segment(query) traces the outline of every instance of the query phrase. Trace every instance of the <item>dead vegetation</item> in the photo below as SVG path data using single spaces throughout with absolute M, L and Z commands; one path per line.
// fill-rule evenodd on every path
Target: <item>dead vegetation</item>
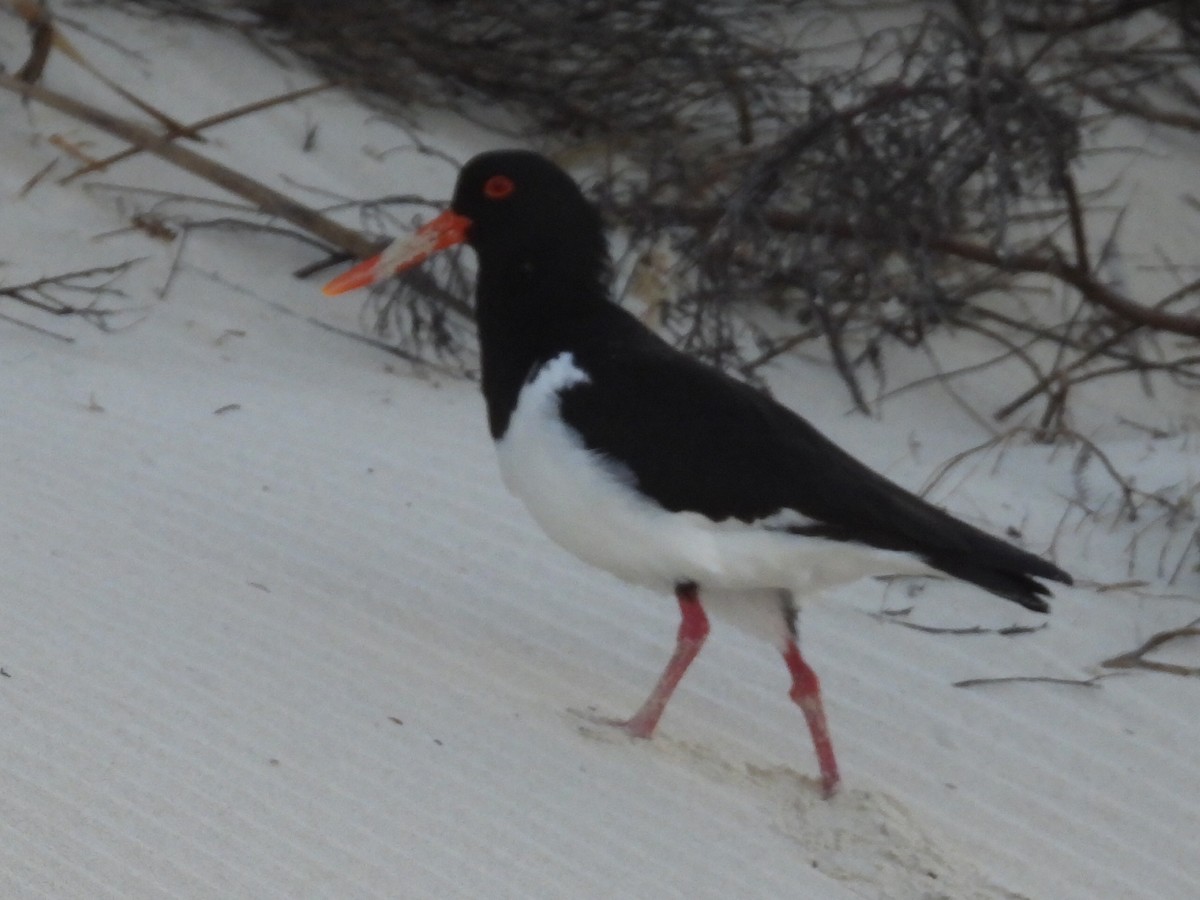
M 118 285 L 120 278 L 141 260 L 131 259 L 117 264 L 66 272 L 15 285 L 0 285 L 0 301 L 7 300 L 19 306 L 55 317 L 75 317 L 105 330 L 110 329 L 112 320 L 130 311 L 132 300 Z M 31 328 L 49 336 L 70 342 L 71 338 L 0 313 L 0 318 L 26 328 Z
M 824 3 L 778 0 L 751 6 L 723 1 L 641 0 L 556 5 L 537 0 L 441 4 L 418 0 L 362 0 L 316 5 L 286 0 L 126 0 L 125 7 L 149 15 L 187 16 L 239 31 L 259 45 L 298 54 L 402 120 L 424 105 L 444 105 L 601 173 L 593 192 L 629 241 L 624 270 L 656 268 L 667 289 L 651 311 L 690 349 L 751 379 L 781 353 L 821 343 L 860 410 L 886 394 L 886 345 L 920 346 L 931 329 L 952 328 L 981 334 L 998 348 L 988 363 L 1017 358 L 1029 371 L 1029 387 L 989 415 L 1001 421 L 1039 404 L 1039 435 L 1066 432 L 1070 395 L 1081 385 L 1128 373 L 1196 386 L 1200 279 L 1186 276 L 1191 260 L 1161 260 L 1178 284 L 1158 297 L 1134 296 L 1122 277 L 1121 210 L 1106 207 L 1107 185 L 1078 185 L 1080 163 L 1112 121 L 1130 117 L 1190 136 L 1200 133 L 1200 41 L 1195 4 L 1181 2 L 962 0 L 946 3 Z M 157 131 L 54 96 L 35 83 L 50 51 L 80 57 L 42 8 L 17 0 L 34 36 L 29 60 L 0 85 L 69 112 L 147 152 L 156 153 L 244 197 L 262 214 L 315 238 L 324 251 L 357 255 L 435 198 L 406 197 L 357 207 L 369 239 L 180 145 L 213 124 L 292 97 L 273 98 L 204 122 L 186 124 L 139 104 L 161 126 Z M 452 264 L 415 274 L 376 307 L 375 324 L 398 340 L 453 355 L 469 313 L 469 277 Z M 71 178 L 120 162 L 111 158 L 85 163 Z
M 1121 257 L 1120 213 L 1103 210 L 1104 188 L 1077 184 L 1080 158 L 1103 123 L 1127 116 L 1189 135 L 1200 134 L 1197 7 L 1185 2 L 967 0 L 945 3 L 817 3 L 781 0 L 753 5 L 665 0 L 560 5 L 528 0 L 500 4 L 357 0 L 318 6 L 287 0 L 139 2 L 148 14 L 185 14 L 237 28 L 255 40 L 288 48 L 401 118 L 422 104 L 446 106 L 604 171 L 594 193 L 631 239 L 631 258 L 667 255 L 674 289 L 657 312 L 685 346 L 749 377 L 782 352 L 821 341 L 860 410 L 871 405 L 864 379 L 884 380 L 887 343 L 920 344 L 931 328 L 959 328 L 982 334 L 997 345 L 996 360 L 1017 357 L 1030 369 L 1030 388 L 991 414 L 1002 420 L 1038 401 L 1045 434 L 1062 423 L 1071 391 L 1081 384 L 1131 372 L 1195 383 L 1197 356 L 1162 345 L 1162 336 L 1200 337 L 1196 279 L 1186 278 L 1188 260 L 1163 260 L 1181 273 L 1177 287 L 1157 297 L 1132 296 L 1116 275 Z M 427 325 L 433 310 L 409 294 L 384 309 L 406 314 L 404 328 Z M 764 306 L 794 324 L 791 334 L 754 327 Z M 831 36 L 842 42 L 835 60 L 827 51 Z M 429 336 L 450 340 L 454 329 L 440 328 Z M 1059 302 L 1040 302 L 1047 289 Z
M 1124 669 L 1141 669 L 1187 677 L 1200 677 L 1200 666 L 1191 666 L 1151 659 L 1147 659 L 1147 654 L 1170 643 L 1200 637 L 1200 619 L 1196 619 L 1182 627 L 1159 632 L 1149 638 L 1138 647 L 1125 653 L 1107 660 L 1100 664 L 1107 668 Z

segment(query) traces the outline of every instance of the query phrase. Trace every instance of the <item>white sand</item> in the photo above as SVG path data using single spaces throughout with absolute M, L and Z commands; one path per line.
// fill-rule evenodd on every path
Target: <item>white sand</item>
M 832 803 L 819 800 L 807 734 L 773 650 L 719 627 L 648 744 L 593 727 L 576 710 L 625 715 L 642 700 L 670 651 L 675 604 L 586 569 L 543 538 L 500 483 L 474 385 L 416 373 L 374 348 L 312 325 L 306 316 L 358 333 L 359 298 L 326 299 L 288 273 L 313 258 L 302 246 L 263 237 L 211 232 L 192 235 L 166 300 L 157 299 L 175 251 L 137 232 L 93 241 L 129 220 L 110 192 L 44 183 L 22 199 L 19 187 L 58 153 L 46 140 L 56 132 L 102 155 L 117 146 L 82 126 L 0 96 L 0 285 L 143 255 L 149 260 L 120 282 L 132 310 L 115 333 L 28 313 L 0 297 L 0 311 L 74 338 L 68 344 L 0 320 L 0 839 L 0 897 L 294 897 L 1017 898 L 1076 900 L 1200 897 L 1199 680 L 1137 672 L 1093 687 L 1015 683 L 959 690 L 957 679 L 1007 675 L 1092 676 L 1099 661 L 1199 615 L 1195 571 L 1165 583 L 1191 529 L 1070 518 L 1052 555 L 1084 584 L 1058 593 L 1048 629 L 1017 637 L 932 635 L 881 622 L 869 613 L 916 604 L 911 620 L 942 626 L 1040 624 L 1044 619 L 973 591 L 934 585 L 910 600 L 903 587 L 864 582 L 806 610 L 805 650 L 821 676 L 846 788 Z M 404 134 L 331 93 L 218 130 L 201 150 L 316 203 L 280 176 L 360 197 L 413 189 L 447 197 L 453 175 L 444 165 L 400 153 L 377 161 L 361 151 L 404 144 Z M 280 71 L 232 37 L 96 12 L 86 21 L 147 56 L 137 64 L 82 36 L 78 45 L 137 92 L 189 121 L 312 80 L 302 69 Z M 794 360 L 777 372 L 781 395 L 858 455 L 912 487 L 985 435 L 937 388 L 895 399 L 879 421 L 843 416 L 847 398 L 826 366 Z M 1033 550 L 1048 547 L 1073 484 L 1071 452 L 1020 443 L 962 465 L 933 494 L 954 511 L 998 532 L 1015 525 Z M 1112 425 L 1117 408 L 1153 423 L 1184 422 L 1195 399 L 1165 392 L 1151 405 L 1126 384 L 1078 397 L 1075 421 L 1147 487 L 1196 483 L 1196 457 L 1185 436 L 1160 439 Z M 217 194 L 153 161 L 136 160 L 92 180 Z M 1026 384 L 1018 370 L 962 384 L 966 398 L 992 410 Z M 46 83 L 118 106 L 77 69 L 56 56 Z M 25 52 L 21 25 L 0 16 L 0 57 L 11 67 Z M 438 126 L 428 132 L 463 157 L 483 143 Z M 1089 466 L 1093 503 L 1115 507 L 1113 485 Z M 894 365 L 895 384 L 928 371 L 916 354 Z M 966 338 L 939 344 L 948 361 L 983 349 Z M 1161 655 L 1196 666 L 1196 642 Z M 321 123 L 315 152 L 299 149 L 308 123 Z M 1093 585 L 1130 578 L 1146 586 L 1101 592 Z M 1127 547 L 1144 530 L 1131 565 Z

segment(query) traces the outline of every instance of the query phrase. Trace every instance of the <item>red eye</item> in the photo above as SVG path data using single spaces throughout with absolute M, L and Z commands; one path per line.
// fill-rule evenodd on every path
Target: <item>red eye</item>
M 503 199 L 511 195 L 515 190 L 515 184 L 509 177 L 502 175 L 494 175 L 487 180 L 483 187 L 483 194 L 490 199 L 497 200 Z

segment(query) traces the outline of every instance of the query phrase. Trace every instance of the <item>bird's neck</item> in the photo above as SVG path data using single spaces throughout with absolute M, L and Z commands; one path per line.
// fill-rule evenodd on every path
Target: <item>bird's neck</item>
M 476 299 L 476 313 L 481 355 L 481 378 L 492 437 L 497 440 L 503 437 L 520 391 L 534 367 L 571 347 L 573 336 L 587 333 L 589 322 L 615 308 L 608 297 L 606 274 L 602 271 L 573 269 L 551 263 L 538 267 L 522 263 L 492 266 L 481 260 Z

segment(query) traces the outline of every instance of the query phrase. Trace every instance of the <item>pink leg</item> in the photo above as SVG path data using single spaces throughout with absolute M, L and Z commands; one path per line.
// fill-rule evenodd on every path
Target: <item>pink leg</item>
M 805 716 L 812 738 L 821 773 L 823 793 L 826 798 L 833 796 L 839 783 L 840 778 L 823 708 L 818 677 L 803 658 L 795 641 L 790 639 L 783 655 L 794 682 L 789 695 L 800 707 Z
M 652 693 L 632 718 L 625 722 L 613 722 L 632 736 L 640 738 L 650 738 L 674 690 L 689 666 L 700 650 L 709 632 L 709 622 L 700 602 L 696 585 L 682 585 L 675 590 L 682 616 L 677 636 L 677 644 L 674 652 Z

